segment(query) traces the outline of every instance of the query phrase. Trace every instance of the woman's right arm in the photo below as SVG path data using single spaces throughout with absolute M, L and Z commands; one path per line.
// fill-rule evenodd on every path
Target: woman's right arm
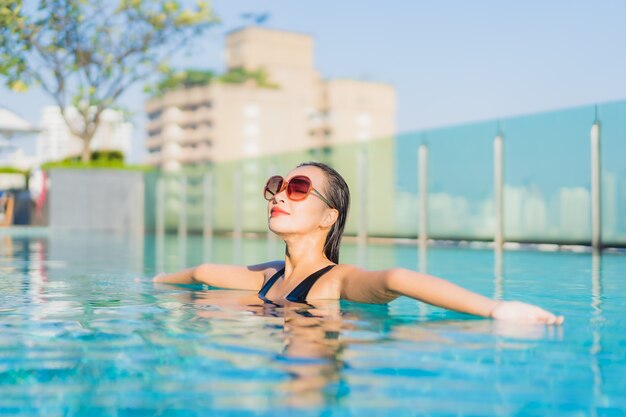
M 253 290 L 259 291 L 264 283 L 266 272 L 276 270 L 282 268 L 283 261 L 273 261 L 261 264 L 251 265 L 246 267 L 229 265 L 211 264 L 204 264 L 178 272 L 167 274 L 161 273 L 153 278 L 153 282 L 175 284 L 195 284 L 200 283 L 212 286 L 228 289 Z

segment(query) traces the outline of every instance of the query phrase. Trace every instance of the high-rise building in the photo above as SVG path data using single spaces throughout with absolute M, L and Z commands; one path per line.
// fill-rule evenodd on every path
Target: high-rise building
M 45 106 L 42 111 L 41 132 L 37 141 L 37 156 L 40 162 L 55 161 L 63 159 L 67 157 L 80 155 L 82 151 L 82 142 L 79 138 L 72 135 L 62 115 L 59 106 Z M 126 121 L 122 112 L 106 108 L 102 113 L 99 126 L 90 145 L 91 150 L 115 150 L 123 152 L 127 157 L 130 153 L 133 130 L 132 124 Z M 77 115 L 75 108 L 67 108 L 69 120 L 75 119 Z
M 167 170 L 175 170 L 186 164 L 200 164 L 314 148 L 320 148 L 342 143 L 388 137 L 395 133 L 396 94 L 393 87 L 387 84 L 352 80 L 324 80 L 314 66 L 312 37 L 304 34 L 253 27 L 248 27 L 229 33 L 226 40 L 226 60 L 228 70 L 264 71 L 269 81 L 268 85 L 261 85 L 251 80 L 241 83 L 213 82 L 208 85 L 170 91 L 148 101 L 144 107 L 148 115 L 146 147 L 148 151 L 147 162 Z

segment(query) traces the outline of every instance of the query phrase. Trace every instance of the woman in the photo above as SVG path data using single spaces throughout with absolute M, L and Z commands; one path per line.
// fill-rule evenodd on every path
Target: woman
M 274 176 L 269 179 L 264 191 L 268 204 L 268 224 L 271 231 L 281 237 L 286 243 L 285 259 L 246 267 L 205 264 L 173 274 L 160 274 L 152 280 L 156 282 L 179 284 L 203 283 L 215 287 L 258 291 L 260 299 L 277 302 L 283 300 L 299 303 L 312 303 L 316 300 L 341 299 L 366 303 L 387 303 L 402 295 L 448 309 L 484 317 L 560 325 L 564 319 L 533 305 L 512 301 L 496 301 L 472 292 L 439 278 L 405 269 L 396 268 L 378 271 L 367 271 L 358 267 L 339 263 L 339 247 L 349 208 L 349 189 L 342 177 L 333 169 L 323 163 L 309 162 L 300 165 L 285 178 Z

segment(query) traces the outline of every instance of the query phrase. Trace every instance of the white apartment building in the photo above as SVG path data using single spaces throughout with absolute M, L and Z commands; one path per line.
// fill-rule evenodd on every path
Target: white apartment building
M 64 120 L 59 107 L 55 106 L 47 106 L 42 109 L 41 132 L 37 141 L 37 157 L 41 163 L 60 160 L 70 156 L 80 155 L 82 151 L 82 141 L 78 138 L 71 134 Z M 110 109 L 105 109 L 102 114 L 100 124 L 90 145 L 92 150 L 117 150 L 123 152 L 127 159 L 131 151 L 131 143 L 133 132 L 133 127 L 131 123 L 126 121 L 122 112 Z M 75 108 L 68 108 L 68 116 L 71 120 L 76 118 L 76 112 Z

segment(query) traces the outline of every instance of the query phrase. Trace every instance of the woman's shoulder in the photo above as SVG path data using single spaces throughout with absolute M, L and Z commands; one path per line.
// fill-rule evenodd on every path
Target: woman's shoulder
M 364 269 L 352 264 L 344 264 L 340 263 L 336 264 L 328 274 L 330 279 L 340 286 L 342 282 L 347 276 L 352 275 L 356 273 L 365 271 Z
M 366 270 L 358 266 L 350 264 L 345 264 L 339 263 L 341 264 L 336 264 L 333 269 L 337 275 L 343 275 L 357 271 L 364 271 Z
M 270 261 L 257 265 L 262 267 L 264 275 L 266 280 L 278 272 L 284 269 L 285 265 L 284 260 L 273 260 L 275 261 Z
M 333 268 L 334 274 L 334 278 L 341 282 L 346 280 L 374 278 L 388 273 L 392 269 L 380 270 L 369 270 L 360 266 L 351 264 L 338 264 Z

